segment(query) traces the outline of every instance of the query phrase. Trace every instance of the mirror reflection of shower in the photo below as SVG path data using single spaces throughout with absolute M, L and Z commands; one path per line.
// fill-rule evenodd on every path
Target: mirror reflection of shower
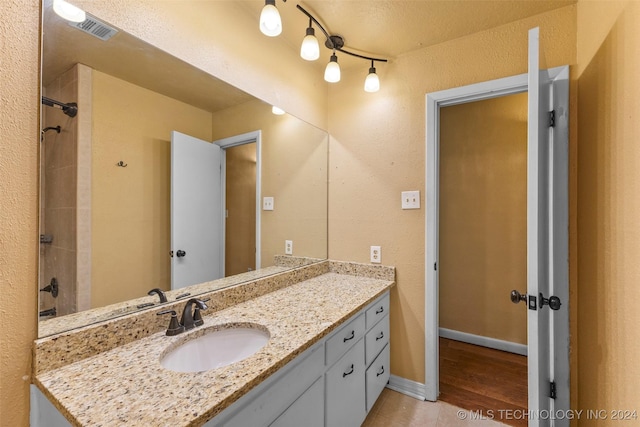
M 78 102 L 60 102 L 79 100 L 78 79 L 78 70 L 74 67 L 48 83 L 43 89 L 41 117 L 40 152 L 41 183 L 40 204 L 40 252 L 39 287 L 40 293 L 39 318 L 43 320 L 75 312 L 82 303 L 76 290 L 76 282 L 77 270 L 84 262 L 78 247 L 77 231 L 82 217 L 77 191 L 70 191 L 83 181 L 79 164 L 79 114 Z
M 61 131 L 61 126 L 59 125 L 54 127 L 52 126 L 47 127 L 41 130 L 41 143 L 42 141 L 43 143 L 46 132 L 53 130 L 55 130 L 58 135 Z

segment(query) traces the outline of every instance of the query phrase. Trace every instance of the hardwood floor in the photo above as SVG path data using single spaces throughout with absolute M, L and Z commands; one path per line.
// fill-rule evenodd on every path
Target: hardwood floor
M 527 358 L 524 356 L 447 339 L 440 337 L 440 400 L 461 408 L 473 411 L 480 411 L 495 420 L 513 426 L 527 426 L 526 412 L 527 408 Z

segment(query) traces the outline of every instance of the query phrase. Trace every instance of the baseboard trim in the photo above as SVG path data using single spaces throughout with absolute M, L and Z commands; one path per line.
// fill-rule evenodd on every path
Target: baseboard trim
M 453 330 L 444 328 L 439 328 L 439 334 L 441 337 L 472 344 L 509 352 L 526 356 L 528 354 L 526 345 L 497 339 Z
M 420 400 L 425 401 L 426 390 L 425 385 L 417 382 L 393 375 L 390 375 L 389 381 L 386 387 L 390 389 Z

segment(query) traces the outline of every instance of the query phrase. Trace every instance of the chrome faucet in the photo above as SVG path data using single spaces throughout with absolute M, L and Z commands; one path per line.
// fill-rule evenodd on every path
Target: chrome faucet
M 182 314 L 181 323 L 185 330 L 192 329 L 197 326 L 201 326 L 204 322 L 203 323 L 202 317 L 200 311 L 208 308 L 208 306 L 204 303 L 210 299 L 202 300 L 196 298 L 192 298 L 187 301 Z M 192 314 L 192 307 L 195 303 L 196 307 Z

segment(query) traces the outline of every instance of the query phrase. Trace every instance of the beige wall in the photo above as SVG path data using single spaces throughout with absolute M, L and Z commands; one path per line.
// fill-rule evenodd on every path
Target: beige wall
M 621 2 L 601 2 L 579 1 L 577 17 L 579 93 L 578 112 L 579 127 L 578 186 L 579 297 L 578 302 L 578 358 L 579 392 L 579 407 L 584 409 L 639 410 L 640 382 L 640 342 L 638 330 L 640 323 L 640 261 L 640 126 L 640 3 L 635 1 Z M 614 425 L 614 421 L 585 420 L 581 425 Z M 639 423 L 634 419 L 629 425 Z
M 344 70 L 344 80 L 330 89 L 331 132 L 334 136 L 331 147 L 330 257 L 367 261 L 370 244 L 382 244 L 382 261 L 396 266 L 398 283 L 392 294 L 392 373 L 417 381 L 424 382 L 424 211 L 400 211 L 399 193 L 403 190 L 424 188 L 424 93 L 524 72 L 526 68 L 526 30 L 540 24 L 542 40 L 547 45 L 547 66 L 576 64 L 576 45 L 578 62 L 571 91 L 571 217 L 570 242 L 572 361 L 572 397 L 579 391 L 581 408 L 637 408 L 640 351 L 638 345 L 638 237 L 638 139 L 638 102 L 640 95 L 637 78 L 640 17 L 638 2 L 617 3 L 580 1 L 577 7 L 569 7 L 402 56 L 380 69 L 382 88 L 376 96 L 362 92 L 362 75 Z M 3 294 L 0 303 L 0 425 L 27 426 L 31 342 L 36 336 L 37 290 L 37 219 L 39 111 L 38 44 L 39 1 L 23 0 L 19 2 L 0 2 L 0 31 L 3 71 L 0 81 L 3 106 L 0 125 L 3 143 L 0 161 L 0 282 Z M 86 7 L 97 15 L 173 53 L 183 51 L 182 58 L 195 62 L 219 77 L 229 76 L 239 85 L 270 102 L 287 101 L 286 109 L 326 128 L 326 98 L 324 84 L 303 82 L 306 68 L 294 65 L 293 54 L 283 61 L 297 72 L 280 73 L 279 54 L 259 67 L 251 67 L 253 46 L 259 56 L 273 53 L 264 41 L 224 51 L 225 58 L 242 58 L 240 68 L 220 60 L 221 50 L 211 59 L 199 54 L 205 41 L 220 40 L 197 32 L 215 31 L 215 25 L 190 25 L 182 12 L 172 17 L 169 2 L 116 1 L 94 1 Z M 577 287 L 576 206 L 580 229 L 580 300 Z M 577 120 L 575 77 L 580 77 L 580 127 Z M 578 131 L 581 142 L 580 158 L 576 157 Z M 190 45 L 184 37 L 201 40 Z M 233 26 L 233 13 L 226 22 Z
M 425 188 L 425 93 L 523 73 L 527 70 L 527 38 L 529 29 L 540 25 L 541 40 L 546 49 L 546 62 L 549 67 L 575 63 L 576 7 L 571 6 L 403 55 L 380 67 L 381 91 L 373 95 L 362 91 L 362 76 L 359 70 L 343 72 L 343 81 L 330 87 L 329 118 L 331 139 L 330 166 L 329 258 L 369 262 L 369 245 L 381 245 L 382 263 L 397 266 L 397 285 L 391 294 L 391 371 L 395 375 L 424 383 L 425 346 L 424 337 L 424 271 L 425 224 L 424 210 L 400 210 L 400 191 Z M 571 134 L 571 145 L 576 146 L 576 134 Z M 573 276 L 571 288 L 575 291 L 576 282 Z M 574 104 L 576 93 L 572 90 L 571 95 Z M 577 119 L 573 109 L 571 121 Z
M 207 141 L 211 141 L 211 113 L 94 70 L 93 76 L 92 219 L 92 307 L 98 307 L 146 295 L 147 291 L 156 287 L 166 290 L 170 288 L 170 145 L 171 131 L 175 130 Z M 118 161 L 123 161 L 128 167 L 116 167 Z
M 514 306 L 508 297 L 512 288 L 526 293 L 527 227 L 526 217 L 527 193 L 527 93 L 519 94 L 445 107 L 440 110 L 439 275 L 439 315 L 440 327 L 462 332 L 523 344 L 527 343 L 526 305 Z
M 213 139 L 216 140 L 261 129 L 261 196 L 274 196 L 274 211 L 261 211 L 261 267 L 273 265 L 275 255 L 284 255 L 285 240 L 293 240 L 293 255 L 297 255 L 321 258 L 327 258 L 327 163 L 328 137 L 327 133 L 299 119 L 288 114 L 277 116 L 271 113 L 271 106 L 257 99 L 213 114 Z
M 29 390 L 31 363 L 31 345 L 37 334 L 37 310 L 38 208 L 38 155 L 40 130 L 39 117 L 40 92 L 38 59 L 39 39 L 38 29 L 39 15 L 39 2 L 35 0 L 27 0 L 20 2 L 0 2 L 0 41 L 2 72 L 0 87 L 2 110 L 0 117 L 0 133 L 2 144 L 0 159 L 0 274 L 0 347 L 0 426 L 27 426 L 29 422 Z

